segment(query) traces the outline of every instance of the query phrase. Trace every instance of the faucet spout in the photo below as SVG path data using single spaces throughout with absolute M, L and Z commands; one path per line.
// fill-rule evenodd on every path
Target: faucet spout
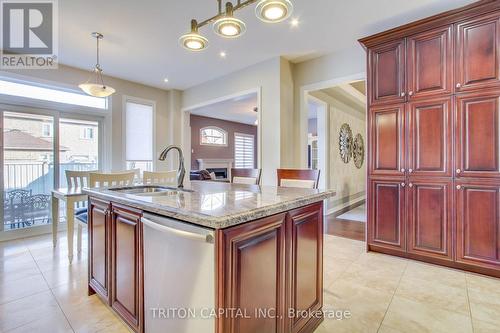
M 159 158 L 160 161 L 164 161 L 166 158 L 169 151 L 173 150 L 177 150 L 179 155 L 179 165 L 177 175 L 177 184 L 178 188 L 183 188 L 183 183 L 185 175 L 185 171 L 184 160 L 182 149 L 178 146 L 174 145 L 170 145 L 163 150 L 160 155 Z

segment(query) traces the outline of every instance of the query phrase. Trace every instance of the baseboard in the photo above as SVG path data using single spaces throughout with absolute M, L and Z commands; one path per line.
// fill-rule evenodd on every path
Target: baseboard
M 337 216 L 341 215 L 357 207 L 362 205 L 366 203 L 366 199 L 364 196 L 340 206 L 334 207 L 330 209 L 326 212 L 326 215 L 330 215 Z

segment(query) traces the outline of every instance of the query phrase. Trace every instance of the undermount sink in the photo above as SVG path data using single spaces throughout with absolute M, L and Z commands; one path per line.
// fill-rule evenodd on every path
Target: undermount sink
M 109 190 L 117 192 L 139 196 L 163 196 L 176 195 L 180 192 L 192 192 L 194 191 L 181 188 L 165 186 L 153 185 L 141 185 L 139 186 L 135 186 L 114 188 L 110 188 Z

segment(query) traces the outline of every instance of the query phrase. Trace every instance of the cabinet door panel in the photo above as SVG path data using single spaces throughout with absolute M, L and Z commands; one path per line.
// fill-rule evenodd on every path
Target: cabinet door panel
M 405 195 L 405 187 L 403 187 L 404 178 L 399 179 L 377 180 L 370 180 L 370 196 L 369 207 L 368 238 L 369 244 L 373 244 L 390 248 L 404 252 L 406 250 L 405 237 L 405 204 L 406 200 Z
M 499 85 L 500 81 L 500 54 L 499 50 L 500 36 L 500 18 L 498 13 L 488 16 L 470 20 L 457 24 L 457 51 L 456 74 L 459 86 L 457 90 L 462 91 L 490 87 Z
M 452 247 L 451 204 L 452 202 L 451 181 L 415 180 L 410 179 L 408 200 L 408 252 L 433 257 L 452 260 Z
M 415 175 L 452 176 L 451 167 L 452 147 L 451 143 L 452 137 L 452 115 L 451 117 L 452 99 L 451 98 L 424 100 L 426 101 L 416 101 L 408 104 L 409 113 L 408 118 L 409 140 L 408 145 L 409 173 Z
M 95 292 L 96 292 L 109 303 L 110 291 L 110 275 L 109 258 L 110 246 L 109 211 L 109 203 L 99 201 L 95 200 L 91 200 L 89 204 L 89 209 L 90 213 L 88 222 L 89 234 L 89 246 L 90 250 L 89 261 L 89 284 Z
M 410 37 L 407 42 L 408 47 L 407 56 L 408 93 L 410 99 L 435 95 L 438 94 L 450 94 L 452 91 L 453 55 L 452 40 L 451 36 L 452 26 L 429 31 Z
M 371 104 L 402 102 L 405 101 L 404 91 L 405 87 L 404 81 L 405 61 L 405 40 L 396 41 L 376 47 L 369 50 L 369 68 L 371 68 L 370 75 L 370 100 Z
M 142 256 L 140 252 L 140 213 L 134 212 L 127 208 L 120 208 L 113 205 L 112 218 L 112 274 L 113 278 L 112 293 L 112 306 L 118 313 L 135 331 L 139 331 L 140 324 L 142 316 L 142 291 L 141 264 Z
M 457 97 L 457 124 L 456 128 L 457 138 L 457 176 L 470 177 L 500 177 L 500 151 L 499 142 L 500 138 L 499 127 L 499 102 L 500 94 L 496 93 L 476 93 Z
M 370 155 L 370 173 L 374 175 L 401 175 L 405 171 L 400 169 L 405 167 L 403 161 L 405 143 L 404 130 L 404 104 L 400 104 L 393 106 L 389 106 L 382 108 L 371 108 L 369 117 L 371 125 L 369 129 L 370 133 L 371 150 Z
M 239 316 L 231 316 L 221 319 L 221 331 L 231 333 L 248 333 L 261 332 L 272 333 L 284 331 L 284 319 L 279 320 L 279 316 L 284 316 L 285 260 L 285 214 L 279 214 L 256 222 L 252 222 L 250 226 L 244 225 L 228 229 L 223 231 L 223 239 L 225 252 L 223 260 L 223 267 L 224 286 L 219 289 L 224 290 L 223 303 L 218 306 L 228 309 L 239 309 L 252 318 L 243 318 Z M 255 315 L 255 309 L 276 309 L 276 318 Z
M 459 182 L 460 189 L 456 189 L 457 203 L 457 261 L 486 267 L 487 268 L 500 268 L 500 184 L 494 185 L 482 182 Z
M 323 273 L 322 268 L 323 246 L 322 242 L 323 236 L 323 216 L 321 203 L 292 211 L 287 215 L 287 229 L 289 233 L 287 249 L 291 250 L 290 256 L 291 260 L 289 276 L 289 282 L 292 294 L 288 308 L 293 309 L 296 314 L 299 311 L 305 311 L 302 313 L 312 313 L 321 309 L 322 305 L 323 284 L 322 279 Z M 306 325 L 309 318 L 300 316 L 291 318 L 291 332 L 299 332 Z

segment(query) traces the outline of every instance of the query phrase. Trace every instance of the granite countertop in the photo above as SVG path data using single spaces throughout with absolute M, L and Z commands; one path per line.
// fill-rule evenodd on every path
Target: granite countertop
M 192 181 L 186 183 L 183 191 L 179 191 L 175 194 L 150 196 L 137 195 L 115 191 L 111 188 L 101 188 L 83 189 L 90 196 L 127 205 L 149 212 L 168 217 L 215 229 L 222 229 L 303 206 L 326 199 L 335 195 L 333 190 L 322 190 L 234 184 L 204 181 Z M 173 184 L 160 184 L 169 186 Z

